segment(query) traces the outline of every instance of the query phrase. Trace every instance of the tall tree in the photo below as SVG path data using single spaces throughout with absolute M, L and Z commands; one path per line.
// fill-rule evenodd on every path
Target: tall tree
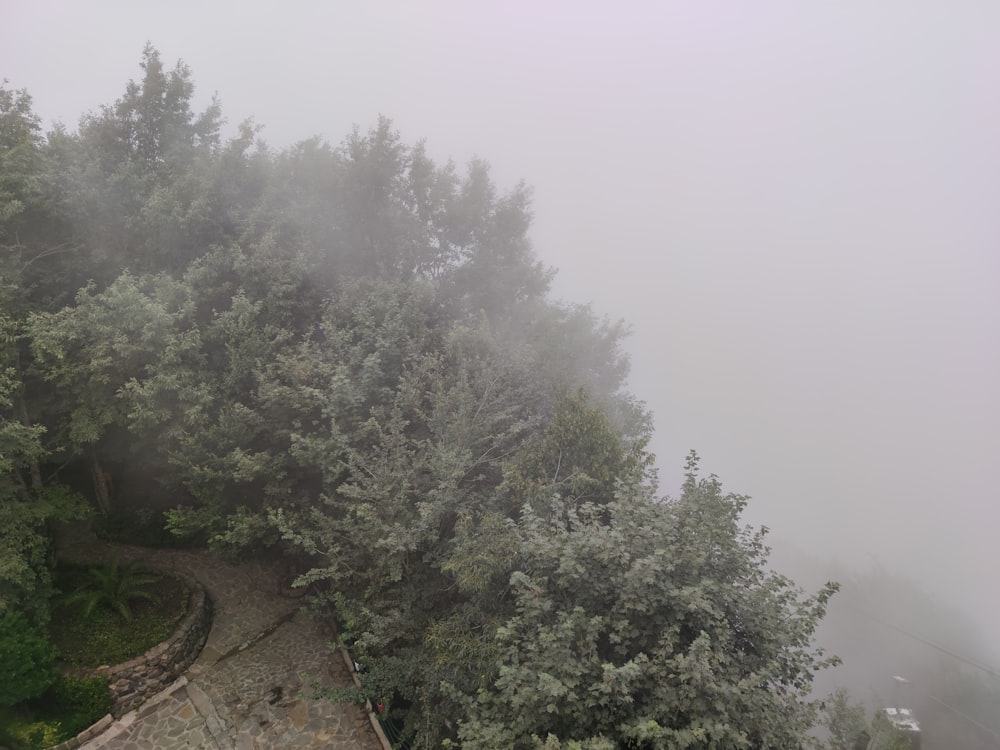
M 85 508 L 78 497 L 47 480 L 42 467 L 50 454 L 45 445 L 46 429 L 30 405 L 26 385 L 31 363 L 26 326 L 31 311 L 41 306 L 31 272 L 44 266 L 46 258 L 62 250 L 45 245 L 51 238 L 46 188 L 47 167 L 38 119 L 31 109 L 31 100 L 25 91 L 13 91 L 0 85 L 0 616 L 16 608 L 28 614 L 33 621 L 43 624 L 47 619 L 51 592 L 48 559 L 50 549 L 46 525 L 49 521 L 82 516 Z
M 67 207 L 75 224 L 80 228 L 96 261 L 103 265 L 100 281 L 105 283 L 125 266 L 138 273 L 163 270 L 177 272 L 206 249 L 208 242 L 224 240 L 211 230 L 219 224 L 205 212 L 209 206 L 202 193 L 205 183 L 201 176 L 220 147 L 221 108 L 215 101 L 200 115 L 190 109 L 194 88 L 189 68 L 181 62 L 167 72 L 156 49 L 148 45 L 142 54 L 142 81 L 129 81 L 124 95 L 115 103 L 83 118 L 73 150 Z
M 167 344 L 173 324 L 171 288 L 175 284 L 164 278 L 137 279 L 126 272 L 104 291 L 97 293 L 91 285 L 78 293 L 76 305 L 53 313 L 37 313 L 31 317 L 27 329 L 34 361 L 32 369 L 50 387 L 49 420 L 51 431 L 58 441 L 51 451 L 62 460 L 83 459 L 90 468 L 97 505 L 104 513 L 111 509 L 112 485 L 110 470 L 105 464 L 108 457 L 125 458 L 128 452 L 122 431 L 126 426 L 128 404 L 120 397 L 125 386 L 131 380 L 145 377 Z
M 718 480 L 697 476 L 697 458 L 692 455 L 682 495 L 676 502 L 654 502 L 640 490 L 626 488 L 609 506 L 576 506 L 562 498 L 542 499 L 525 510 L 520 526 L 522 563 L 509 579 L 516 613 L 496 630 L 501 653 L 491 686 L 466 699 L 468 715 L 458 731 L 464 748 L 531 748 L 576 741 L 592 747 L 684 748 L 707 747 L 784 748 L 801 746 L 815 719 L 816 704 L 807 699 L 813 672 L 830 662 L 810 647 L 811 635 L 835 586 L 829 585 L 814 596 L 803 598 L 790 581 L 766 570 L 762 534 L 739 528 L 738 519 L 747 498 L 723 494 Z
M 41 139 L 39 119 L 31 108 L 31 98 L 26 91 L 15 91 L 8 89 L 6 79 L 0 87 L 0 240 L 9 247 L 16 244 L 21 222 L 19 218 L 37 202 L 40 194 L 41 160 Z

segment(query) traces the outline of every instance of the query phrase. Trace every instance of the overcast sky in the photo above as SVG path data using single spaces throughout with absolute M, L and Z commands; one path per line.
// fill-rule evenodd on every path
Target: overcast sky
M 663 493 L 676 493 L 685 454 L 692 447 L 731 490 L 754 495 L 747 519 L 814 553 L 911 572 L 946 601 L 959 601 L 998 641 L 1000 382 L 1000 2 L 862 1 L 834 2 L 394 2 L 57 2 L 0 0 L 0 75 L 32 94 L 39 115 L 74 127 L 81 113 L 119 98 L 150 40 L 170 67 L 179 57 L 191 66 L 202 106 L 217 91 L 231 126 L 253 115 L 271 146 L 282 147 L 318 133 L 337 144 L 355 123 L 367 128 L 382 113 L 393 119 L 406 142 L 424 138 L 436 159 L 486 157 L 502 188 L 523 179 L 535 188 L 534 248 L 544 262 L 559 269 L 554 293 L 631 324 L 632 389 L 654 412 Z

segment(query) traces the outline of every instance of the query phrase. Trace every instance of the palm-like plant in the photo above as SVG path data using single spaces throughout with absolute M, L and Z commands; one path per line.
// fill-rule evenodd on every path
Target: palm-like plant
M 132 612 L 129 606 L 129 602 L 136 599 L 151 600 L 155 597 L 144 588 L 158 581 L 160 577 L 143 570 L 136 561 L 121 565 L 117 558 L 108 564 L 89 568 L 87 572 L 90 580 L 78 587 L 67 599 L 67 603 L 83 602 L 83 617 L 89 617 L 97 606 L 104 605 L 120 614 L 125 621 L 132 620 Z

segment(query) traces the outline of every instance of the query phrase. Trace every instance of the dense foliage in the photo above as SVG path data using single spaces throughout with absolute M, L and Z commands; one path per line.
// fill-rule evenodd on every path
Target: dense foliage
M 71 739 L 109 712 L 112 706 L 106 678 L 99 676 L 82 679 L 59 675 L 44 693 L 26 703 L 19 712 L 0 710 L 0 740 L 9 746 L 26 750 L 42 750 Z
M 676 503 L 642 502 L 637 493 L 623 493 L 606 505 L 568 503 L 555 499 L 525 510 L 518 530 L 522 560 L 509 580 L 514 612 L 495 632 L 500 649 L 496 677 L 467 705 L 469 719 L 459 728 L 464 748 L 537 747 L 539 738 L 574 739 L 592 747 L 663 747 L 785 748 L 798 745 L 814 720 L 807 699 L 811 672 L 823 665 L 809 653 L 810 634 L 833 588 L 800 603 L 786 579 L 761 569 L 765 552 L 760 535 L 738 528 L 737 519 L 746 498 L 723 494 L 716 478 L 698 479 L 693 456 L 681 497 Z
M 153 601 L 154 596 L 148 589 L 149 585 L 157 582 L 160 577 L 144 571 L 136 561 L 122 564 L 116 559 L 107 564 L 90 567 L 86 572 L 88 579 L 75 590 L 65 601 L 66 605 L 81 604 L 82 616 L 87 619 L 100 605 L 115 612 L 125 621 L 129 622 L 134 618 L 130 604 L 135 600 Z
M 0 689 L 0 707 L 11 706 L 40 694 L 53 683 L 57 675 L 51 664 L 56 652 L 44 635 L 35 628 L 23 614 L 10 612 L 0 618 L 0 675 L 2 682 Z
M 325 616 L 336 617 L 365 667 L 365 693 L 383 704 L 417 746 L 514 747 L 792 747 L 802 744 L 816 712 L 807 698 L 812 673 L 826 662 L 809 644 L 832 587 L 806 598 L 786 579 L 766 572 L 762 537 L 738 525 L 745 498 L 724 494 L 716 478 L 700 478 L 694 454 L 679 499 L 656 499 L 646 412 L 622 389 L 628 366 L 620 348 L 624 327 L 546 298 L 550 274 L 530 252 L 530 191 L 498 191 L 485 163 L 436 165 L 421 145 L 406 146 L 384 118 L 368 131 L 354 130 L 338 148 L 315 138 L 279 152 L 265 146 L 251 122 L 223 140 L 219 104 L 193 113 L 191 73 L 181 64 L 168 72 L 153 48 L 145 49 L 141 80 L 129 82 L 122 99 L 84 117 L 74 133 L 62 127 L 42 138 L 26 94 L 4 89 L 0 102 L 0 232 L 5 354 L 0 380 L 2 478 L 3 577 L 6 606 L 28 609 L 46 567 L 44 523 L 79 513 L 79 503 L 62 483 L 87 495 L 98 514 L 165 513 L 170 531 L 235 556 L 270 548 L 295 555 L 304 584 L 314 584 Z

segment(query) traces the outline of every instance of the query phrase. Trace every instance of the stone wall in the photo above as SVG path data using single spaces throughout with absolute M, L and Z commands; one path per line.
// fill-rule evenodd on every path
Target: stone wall
M 126 662 L 97 670 L 98 674 L 108 677 L 113 703 L 112 713 L 117 719 L 136 707 L 148 698 L 158 693 L 177 679 L 197 657 L 207 638 L 212 623 L 212 604 L 204 588 L 198 582 L 179 576 L 190 588 L 188 612 L 169 639 L 155 646 L 144 654 Z

